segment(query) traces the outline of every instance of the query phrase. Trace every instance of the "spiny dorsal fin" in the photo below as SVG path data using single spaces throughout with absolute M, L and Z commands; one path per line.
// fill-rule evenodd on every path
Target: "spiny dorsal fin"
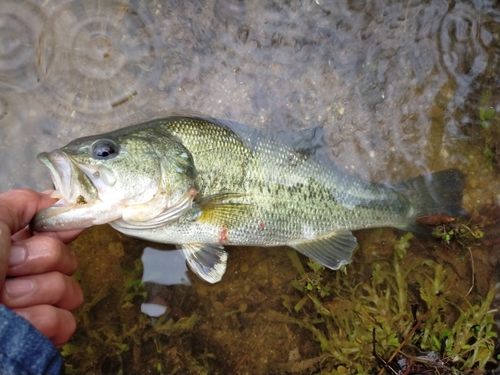
M 350 263 L 351 261 L 352 255 L 357 245 L 357 240 L 350 231 L 339 231 L 328 237 L 294 244 L 287 244 L 299 252 L 315 260 L 324 266 L 333 270 L 337 270 L 342 266 Z
M 205 196 L 196 201 L 200 207 L 210 206 L 227 203 L 246 196 L 246 194 L 242 193 L 238 193 L 227 192 L 211 195 Z

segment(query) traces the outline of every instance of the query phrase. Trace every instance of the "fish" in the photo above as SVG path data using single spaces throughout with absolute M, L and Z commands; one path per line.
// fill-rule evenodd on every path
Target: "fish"
M 337 270 L 350 263 L 358 242 L 352 231 L 366 228 L 387 227 L 419 231 L 417 218 L 440 213 L 453 217 L 462 213 L 461 203 L 465 176 L 457 169 L 450 169 L 415 177 L 399 183 L 385 184 L 368 181 L 341 170 L 329 157 L 322 128 L 315 128 L 287 134 L 256 129 L 236 122 L 193 116 L 170 116 L 126 127 L 107 133 L 80 138 L 55 151 L 40 153 L 36 158 L 49 169 L 55 188 L 53 196 L 59 199 L 54 205 L 38 213 L 29 225 L 36 232 L 84 228 L 107 223 L 126 235 L 159 243 L 172 244 L 181 249 L 191 270 L 206 282 L 215 283 L 221 280 L 227 268 L 228 255 L 224 246 L 290 247 L 330 269 Z

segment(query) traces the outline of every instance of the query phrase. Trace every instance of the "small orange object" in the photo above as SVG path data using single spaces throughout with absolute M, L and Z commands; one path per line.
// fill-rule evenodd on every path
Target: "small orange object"
M 455 220 L 455 219 L 446 215 L 442 213 L 438 213 L 432 215 L 422 216 L 416 219 L 415 222 L 419 224 L 433 226 L 435 226 L 440 225 L 456 221 Z

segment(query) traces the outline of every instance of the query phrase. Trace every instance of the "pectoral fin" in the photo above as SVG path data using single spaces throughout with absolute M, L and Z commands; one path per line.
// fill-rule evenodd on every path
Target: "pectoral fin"
M 245 217 L 247 215 L 250 205 L 246 203 L 242 203 L 238 200 L 246 196 L 242 194 L 232 193 L 224 193 L 222 194 L 205 197 L 201 200 L 197 202 L 202 212 L 201 216 L 198 219 L 198 221 L 205 222 L 221 227 L 233 227 L 238 226 Z
M 238 226 L 241 221 L 245 219 L 245 215 L 248 209 L 248 206 L 244 204 L 221 204 L 216 206 L 204 207 L 200 217 L 197 220 L 201 222 L 205 222 L 220 227 L 234 227 Z
M 191 270 L 201 278 L 209 283 L 216 283 L 220 281 L 226 270 L 227 260 L 228 254 L 221 245 L 213 244 L 185 244 L 177 246 L 180 249 L 182 249 Z
M 339 231 L 328 237 L 305 242 L 290 244 L 288 245 L 290 246 L 299 252 L 315 260 L 319 263 L 328 268 L 335 270 L 351 262 L 352 255 L 357 245 L 357 240 L 350 231 Z

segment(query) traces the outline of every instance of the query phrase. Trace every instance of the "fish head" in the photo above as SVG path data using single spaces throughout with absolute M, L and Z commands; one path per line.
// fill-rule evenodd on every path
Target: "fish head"
M 148 132 L 138 132 L 134 134 L 106 134 L 76 139 L 60 149 L 49 153 L 43 152 L 37 156 L 38 160 L 49 169 L 56 191 L 51 195 L 60 199 L 54 205 L 37 214 L 30 225 L 32 229 L 38 231 L 75 229 L 112 222 L 117 220 L 132 223 L 147 223 L 152 221 L 155 227 L 179 217 L 188 210 L 196 193 L 194 189 L 195 170 L 191 154 L 174 137 L 167 135 L 157 136 Z

